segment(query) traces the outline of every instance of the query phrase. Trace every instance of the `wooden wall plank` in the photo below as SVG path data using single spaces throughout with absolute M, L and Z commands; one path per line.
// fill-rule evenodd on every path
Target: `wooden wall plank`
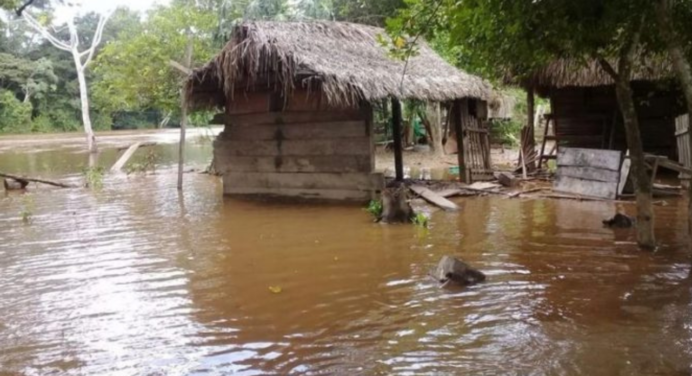
M 561 148 L 558 153 L 558 167 L 563 166 L 589 167 L 605 169 L 613 171 L 619 171 L 622 160 L 622 153 L 619 151 L 604 150 L 575 148 Z
M 361 138 L 337 139 L 328 139 L 316 141 L 308 140 L 284 140 L 280 141 L 272 140 L 268 141 L 258 140 L 227 140 L 219 138 L 214 143 L 214 147 L 217 152 L 230 156 L 312 156 L 335 155 L 369 155 L 370 151 L 370 137 L 359 137 Z
M 241 172 L 230 172 L 224 175 L 224 186 L 229 188 L 232 187 L 236 189 L 241 188 L 274 189 L 274 190 L 289 189 L 352 190 L 361 190 L 365 191 L 382 190 L 384 182 L 380 174 L 358 173 L 263 173 Z
M 361 111 L 357 109 L 351 110 L 315 112 L 270 112 L 255 114 L 226 116 L 226 125 L 237 125 L 241 126 L 246 125 L 279 124 L 310 123 L 365 120 L 364 115 Z
M 226 107 L 226 113 L 230 115 L 254 114 L 257 113 L 266 113 L 270 108 L 270 93 L 265 91 L 257 92 L 249 92 L 237 90 L 234 95 L 233 100 L 229 101 Z
M 586 180 L 565 176 L 557 176 L 554 187 L 554 191 L 576 194 L 583 196 L 611 199 L 616 199 L 617 195 L 618 183 L 601 182 Z
M 227 127 L 223 133 L 222 138 L 230 140 L 269 140 L 276 139 L 277 135 L 277 131 L 280 131 L 284 139 L 318 139 L 355 138 L 368 136 L 365 121 L 347 121 L 345 122 L 305 123 L 294 124 L 272 125 L 234 126 Z
M 618 151 L 574 148 L 561 148 L 558 153 L 557 163 L 558 167 L 554 186 L 555 190 L 579 195 L 611 199 L 617 198 L 622 158 L 622 153 Z
M 298 199 L 314 200 L 337 201 L 346 201 L 361 202 L 365 203 L 374 198 L 372 191 L 354 190 L 308 189 L 267 188 L 234 187 L 224 183 L 224 194 L 234 196 L 261 196 L 276 197 Z
M 592 181 L 616 183 L 619 182 L 620 171 L 615 171 L 604 169 L 587 166 L 586 167 L 574 166 L 560 166 L 556 174 L 558 176 L 569 177 Z
M 370 156 L 366 155 L 336 155 L 314 156 L 284 156 L 280 157 L 274 156 L 256 157 L 226 156 L 221 153 L 216 160 L 217 171 L 222 174 L 233 172 L 297 172 L 301 173 L 318 172 L 331 172 L 335 173 L 342 172 L 355 172 L 370 173 L 372 170 L 370 164 Z
M 314 112 L 320 110 L 321 100 L 321 92 L 319 91 L 310 92 L 306 90 L 296 90 L 292 92 L 287 104 L 286 111 L 297 112 Z

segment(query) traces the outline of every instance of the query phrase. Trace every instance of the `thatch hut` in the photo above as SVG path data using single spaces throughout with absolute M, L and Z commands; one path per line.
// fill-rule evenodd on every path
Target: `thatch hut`
M 593 60 L 585 62 L 581 60 L 558 59 L 538 70 L 527 78 L 519 81 L 509 76 L 508 81 L 512 83 L 518 83 L 529 91 L 534 90 L 540 96 L 549 98 L 552 114 L 548 115 L 554 122 L 556 139 L 559 146 L 619 150 L 623 151 L 627 150 L 626 136 L 616 96 L 614 82 L 597 61 Z M 638 58 L 633 73 L 632 85 L 636 102 L 645 152 L 676 158 L 675 118 L 684 111 L 679 90 L 673 82 L 669 63 L 664 60 Z
M 224 109 L 225 129 L 216 141 L 214 147 L 216 168 L 224 177 L 224 193 L 231 195 L 268 195 L 341 200 L 365 200 L 384 187 L 384 178 L 374 171 L 373 113 L 371 104 L 379 100 L 394 99 L 395 134 L 401 118 L 398 100 L 405 99 L 458 103 L 459 112 L 471 118 L 476 110 L 476 102 L 485 102 L 491 95 L 491 87 L 479 78 L 460 71 L 445 62 L 424 43 L 420 44 L 418 53 L 407 62 L 393 59 L 379 41 L 386 32 L 374 27 L 340 22 L 246 22 L 235 27 L 230 41 L 215 59 L 189 76 L 186 85 L 186 102 L 193 109 Z M 397 178 L 403 179 L 400 142 L 397 152 Z

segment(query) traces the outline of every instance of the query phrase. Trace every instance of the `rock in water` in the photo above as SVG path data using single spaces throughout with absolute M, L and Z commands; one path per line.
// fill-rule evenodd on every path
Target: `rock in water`
M 603 220 L 603 224 L 608 227 L 613 228 L 630 228 L 634 226 L 636 222 L 636 219 L 620 213 L 618 213 L 612 218 L 607 220 Z
M 475 285 L 475 284 L 486 281 L 486 276 L 481 272 L 475 269 L 474 269 L 464 262 L 451 256 L 444 256 L 439 263 L 436 269 L 431 272 L 432 276 L 442 284 L 446 283 L 450 281 L 459 285 L 464 286 Z

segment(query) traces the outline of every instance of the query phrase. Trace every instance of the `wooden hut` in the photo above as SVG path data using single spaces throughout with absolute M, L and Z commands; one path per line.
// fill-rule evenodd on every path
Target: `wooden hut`
M 423 43 L 408 63 L 392 58 L 380 41 L 384 30 L 368 26 L 335 22 L 246 22 L 235 27 L 229 43 L 213 60 L 190 76 L 186 83 L 186 102 L 191 109 L 224 109 L 225 129 L 214 143 L 215 168 L 223 175 L 224 193 L 228 195 L 264 195 L 337 200 L 367 200 L 384 187 L 384 177 L 375 173 L 372 104 L 376 101 L 393 100 L 395 135 L 400 135 L 401 109 L 398 99 L 415 99 L 456 104 L 455 110 L 460 124 L 463 116 L 472 117 L 476 112 L 476 102 L 486 101 L 492 92 L 490 86 L 480 78 L 462 72 L 448 64 Z M 400 136 L 395 138 L 398 179 L 403 179 Z
M 558 59 L 538 70 L 527 79 L 517 82 L 509 77 L 511 83 L 519 83 L 529 91 L 535 91 L 538 95 L 549 99 L 552 113 L 548 117 L 554 127 L 549 138 L 554 137 L 559 146 L 627 151 L 626 136 L 612 78 L 605 72 L 596 60 L 585 62 L 576 60 Z M 669 64 L 664 60 L 638 59 L 634 69 L 632 85 L 637 109 L 645 152 L 668 157 L 672 159 L 676 158 L 675 120 L 684 110 L 681 93 L 673 82 Z

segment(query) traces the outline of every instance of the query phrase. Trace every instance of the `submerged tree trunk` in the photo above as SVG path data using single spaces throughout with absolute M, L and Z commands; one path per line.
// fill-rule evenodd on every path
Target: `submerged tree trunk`
M 84 129 L 87 142 L 87 147 L 90 153 L 97 153 L 98 151 L 95 137 L 92 126 L 89 109 L 88 89 L 84 70 L 78 68 L 77 70 L 80 93 L 81 110 Z M 79 57 L 77 51 L 74 51 L 75 62 L 78 62 Z
M 411 223 L 415 215 L 413 210 L 409 203 L 409 198 L 408 189 L 405 185 L 401 184 L 385 189 L 382 194 L 382 203 L 383 211 L 380 220 L 381 223 L 389 224 L 400 223 Z
M 671 4 L 671 0 L 658 0 L 657 7 L 658 21 L 662 36 L 667 45 L 668 51 L 685 96 L 688 113 L 692 116 L 692 68 L 683 51 L 682 45 L 678 35 L 676 35 L 675 29 L 672 24 L 673 20 Z M 692 237 L 692 183 L 688 188 L 688 234 Z M 692 150 L 692 137 L 688 137 L 690 150 Z M 692 241 L 688 242 L 690 249 L 692 249 Z
M 425 109 L 421 109 L 419 112 L 419 116 L 426 130 L 428 140 L 428 144 L 434 156 L 443 156 L 444 154 L 443 136 L 441 112 L 439 104 L 426 104 Z
M 652 184 L 647 172 L 639 123 L 631 85 L 632 69 L 635 51 L 638 44 L 641 31 L 641 25 L 638 30 L 632 33 L 620 52 L 617 73 L 606 59 L 599 59 L 601 66 L 615 80 L 615 87 L 618 103 L 622 114 L 632 166 L 632 174 L 635 191 L 637 207 L 637 240 L 640 247 L 651 251 L 656 248 L 654 232 L 654 224 L 652 194 Z
M 112 13 L 112 11 L 100 16 L 97 27 L 91 42 L 91 47 L 84 51 L 79 52 L 80 42 L 78 31 L 75 23 L 76 13 L 70 13 L 67 22 L 69 33 L 69 41 L 65 41 L 50 33 L 47 26 L 44 25 L 28 13 L 24 13 L 24 18 L 31 27 L 40 34 L 54 46 L 59 49 L 71 53 L 74 61 L 75 67 L 78 77 L 83 124 L 86 136 L 88 150 L 92 153 L 97 153 L 97 149 L 96 142 L 92 127 L 89 111 L 88 89 L 85 75 L 85 71 L 94 56 L 96 49 L 101 42 L 104 29 L 106 24 Z
M 617 96 L 623 118 L 629 150 L 632 163 L 633 181 L 635 188 L 637 207 L 637 237 L 640 247 L 651 250 L 656 248 L 654 230 L 654 226 L 651 179 L 649 178 L 645 162 L 643 146 L 637 113 L 629 80 L 623 82 L 619 80 L 616 85 Z

